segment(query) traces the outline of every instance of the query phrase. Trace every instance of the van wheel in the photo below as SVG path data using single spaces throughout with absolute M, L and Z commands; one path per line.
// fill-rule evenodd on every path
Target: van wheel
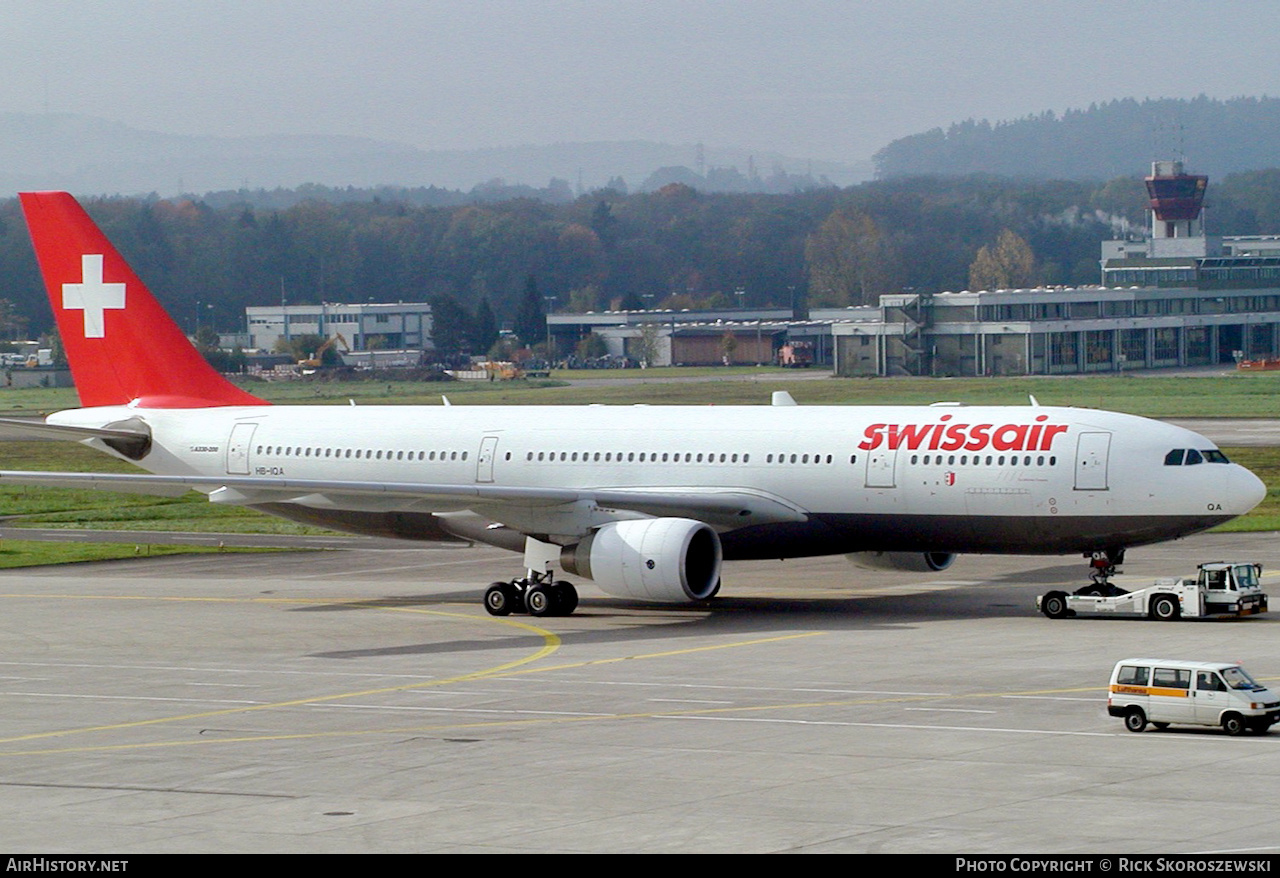
M 1053 619 L 1065 618 L 1068 613 L 1066 594 L 1060 591 L 1051 591 L 1043 596 L 1041 603 L 1041 611 L 1047 617 Z
M 1154 598 L 1151 605 L 1151 616 L 1157 620 L 1166 621 L 1176 620 L 1180 615 L 1180 606 L 1175 597 L 1168 595 L 1159 595 Z
M 1125 727 L 1129 732 L 1139 733 L 1144 731 L 1147 724 L 1147 720 L 1143 711 L 1139 708 L 1134 707 L 1127 711 L 1124 718 Z
M 1156 729 L 1161 731 L 1165 730 L 1169 727 L 1170 723 L 1166 722 L 1153 722 L 1152 724 Z
M 1238 736 L 1245 734 L 1248 729 L 1248 725 L 1243 717 L 1238 714 L 1233 713 L 1229 713 L 1222 719 L 1222 727 L 1229 735 Z

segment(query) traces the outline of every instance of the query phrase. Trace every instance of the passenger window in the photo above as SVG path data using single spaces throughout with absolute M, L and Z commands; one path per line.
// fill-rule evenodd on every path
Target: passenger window
M 1167 453 L 1164 461 L 1164 465 L 1169 466 L 1178 466 L 1182 465 L 1185 452 L 1183 449 L 1176 449 Z
M 1189 689 L 1191 671 L 1184 669 L 1155 668 L 1153 679 L 1153 687 Z
M 1117 678 L 1117 684 L 1145 686 L 1147 685 L 1149 674 L 1149 668 L 1145 666 L 1122 666 Z

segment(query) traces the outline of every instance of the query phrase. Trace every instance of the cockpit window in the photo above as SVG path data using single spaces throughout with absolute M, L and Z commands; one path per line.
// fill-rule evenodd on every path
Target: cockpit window
M 1195 465 L 1203 463 L 1229 463 L 1228 459 L 1220 450 L 1214 449 L 1203 450 L 1189 449 L 1174 449 L 1167 453 L 1164 460 L 1164 465 L 1168 466 Z

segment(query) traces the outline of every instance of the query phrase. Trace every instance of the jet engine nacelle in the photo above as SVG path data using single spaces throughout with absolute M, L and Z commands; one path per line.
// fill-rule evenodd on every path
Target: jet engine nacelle
M 712 528 L 701 522 L 678 517 L 615 522 L 604 525 L 579 543 L 563 548 L 560 565 L 566 572 L 590 578 L 604 591 L 614 596 L 658 602 L 673 603 L 703 600 L 713 595 L 719 583 L 722 553 L 719 537 Z
M 848 554 L 846 558 L 855 565 L 866 569 L 917 572 L 933 572 L 945 570 L 954 562 L 955 555 L 951 553 L 935 552 L 916 553 L 910 552 L 861 552 Z

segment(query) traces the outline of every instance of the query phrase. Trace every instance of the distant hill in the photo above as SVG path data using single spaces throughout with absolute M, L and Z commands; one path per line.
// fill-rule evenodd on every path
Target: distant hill
M 1215 100 L 1202 96 L 1192 99 L 1116 100 L 1057 115 L 1051 112 L 998 123 L 970 120 L 895 140 L 875 155 L 876 177 L 883 179 L 916 175 L 960 175 L 978 173 L 1041 179 L 1104 180 L 1147 172 L 1150 160 L 1184 158 L 1189 169 L 1219 178 L 1230 173 L 1280 166 L 1280 99 L 1268 97 Z
M 554 178 L 564 181 L 558 191 L 600 188 L 617 179 L 635 190 L 661 167 L 696 164 L 697 146 L 634 142 L 575 143 L 466 150 L 426 151 L 407 145 L 357 137 L 323 136 L 196 137 L 138 130 L 117 122 L 79 115 L 0 113 L 0 193 L 39 188 L 65 189 L 81 195 L 156 193 L 163 196 L 223 190 L 292 188 L 307 184 L 335 187 L 430 187 L 466 191 L 478 187 L 525 186 L 555 191 L 548 183 Z M 814 161 L 799 158 L 707 147 L 704 162 L 712 168 L 738 168 L 742 173 L 725 177 L 737 186 L 751 164 L 763 169 L 762 182 L 783 175 L 809 175 L 841 187 L 870 178 L 870 166 Z

